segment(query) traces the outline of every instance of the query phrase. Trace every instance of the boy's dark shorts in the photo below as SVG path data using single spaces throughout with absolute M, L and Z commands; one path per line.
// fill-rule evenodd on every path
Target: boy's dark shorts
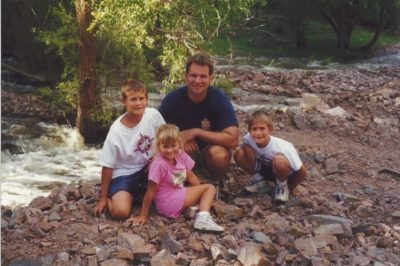
M 267 180 L 269 181 L 276 182 L 276 181 L 278 178 L 275 174 L 272 169 L 272 167 L 262 164 L 258 173 L 262 176 Z M 293 182 L 295 179 L 298 173 L 298 171 L 294 171 L 290 174 L 289 175 L 287 181 L 289 184 Z
M 130 175 L 119 176 L 111 180 L 109 191 L 109 196 L 110 198 L 116 193 L 120 191 L 125 191 L 129 192 L 133 197 L 135 193 L 136 193 L 141 190 L 145 190 L 146 189 L 147 179 L 147 173 L 144 169 L 140 170 L 140 171 Z

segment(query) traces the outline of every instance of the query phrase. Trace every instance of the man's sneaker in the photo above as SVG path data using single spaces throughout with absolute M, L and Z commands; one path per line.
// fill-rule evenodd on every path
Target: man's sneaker
M 212 219 L 211 215 L 197 215 L 194 225 L 194 228 L 198 230 L 210 231 L 219 232 L 223 232 L 224 230 L 224 228 L 215 223 L 216 222 Z
M 278 185 L 276 185 L 274 195 L 274 200 L 279 203 L 284 203 L 288 201 L 289 197 L 289 190 L 287 185 L 285 185 L 281 187 Z

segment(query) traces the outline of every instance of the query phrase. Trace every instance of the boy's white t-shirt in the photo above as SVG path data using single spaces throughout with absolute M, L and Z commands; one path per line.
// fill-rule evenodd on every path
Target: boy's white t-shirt
M 291 143 L 283 139 L 274 136 L 270 136 L 270 140 L 267 146 L 263 147 L 258 147 L 254 140 L 248 132 L 243 139 L 243 143 L 251 146 L 255 150 L 257 159 L 260 163 L 268 166 L 272 166 L 272 161 L 274 157 L 278 154 L 283 154 L 288 160 L 290 164 L 293 171 L 297 171 L 302 167 L 302 163 L 297 151 Z M 257 164 L 256 168 L 257 172 L 262 165 Z
M 134 128 L 129 128 L 121 123 L 121 119 L 125 114 L 121 115 L 111 126 L 99 157 L 99 163 L 103 166 L 113 168 L 112 177 L 113 178 L 120 176 L 133 174 L 141 170 L 150 160 L 153 155 L 153 149 L 152 145 L 155 138 L 158 127 L 166 123 L 165 122 L 161 114 L 154 108 L 146 108 L 141 120 Z

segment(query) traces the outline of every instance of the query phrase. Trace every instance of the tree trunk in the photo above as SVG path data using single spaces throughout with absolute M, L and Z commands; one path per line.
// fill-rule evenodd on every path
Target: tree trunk
M 365 51 L 367 51 L 371 49 L 376 43 L 382 31 L 384 24 L 385 18 L 384 20 L 385 14 L 385 8 L 382 4 L 381 6 L 379 20 L 378 24 L 376 27 L 374 35 L 370 42 L 361 48 L 360 50 Z
M 351 35 L 356 23 L 354 16 L 355 16 L 355 11 L 348 7 L 344 5 L 332 10 L 326 11 L 321 9 L 321 13 L 325 19 L 329 22 L 336 34 L 337 38 L 337 48 L 346 50 L 350 48 Z
M 296 39 L 296 49 L 299 50 L 305 50 L 306 48 L 307 43 L 306 38 L 306 22 L 302 19 L 297 17 L 295 25 Z
M 96 42 L 94 33 L 87 30 L 92 20 L 91 9 L 89 3 L 84 0 L 77 0 L 76 5 L 76 11 L 80 37 L 79 35 L 80 43 L 80 66 L 79 89 L 77 117 L 77 126 L 79 131 L 84 138 L 86 143 L 94 143 L 96 139 L 96 133 L 94 119 L 94 115 L 96 100 L 98 93 L 96 87 L 96 74 L 95 70 L 96 52 Z
M 347 22 L 345 23 L 339 27 L 337 35 L 337 45 L 339 49 L 348 50 L 350 47 L 351 38 L 353 30 L 355 25 L 354 25 L 351 23 Z

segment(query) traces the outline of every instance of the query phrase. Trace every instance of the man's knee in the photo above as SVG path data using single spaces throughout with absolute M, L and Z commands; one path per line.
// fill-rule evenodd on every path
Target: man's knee
M 239 149 L 236 149 L 233 156 L 236 163 L 238 163 L 242 162 L 245 156 L 245 153 L 243 149 L 241 148 L 237 148 Z
M 221 146 L 214 145 L 209 148 L 206 153 L 206 159 L 210 164 L 217 165 L 223 165 L 228 164 L 230 163 L 231 153 L 229 150 Z

